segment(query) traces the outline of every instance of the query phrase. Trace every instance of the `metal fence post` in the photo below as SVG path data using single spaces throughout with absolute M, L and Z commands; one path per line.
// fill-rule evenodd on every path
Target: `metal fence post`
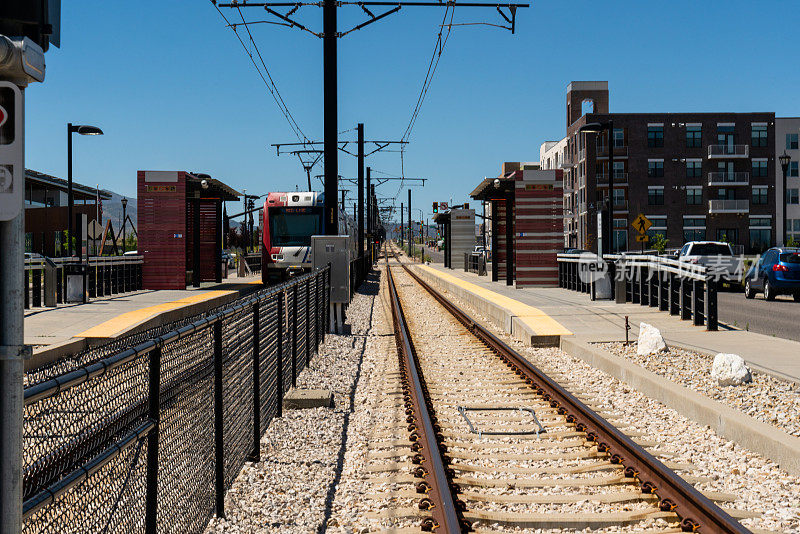
M 277 347 L 276 364 L 276 397 L 277 395 L 276 414 L 277 417 L 282 417 L 282 408 L 284 394 L 283 373 L 283 328 L 284 324 L 283 317 L 284 312 L 283 307 L 283 299 L 279 297 L 277 308 L 277 339 L 276 343 Z M 296 313 L 293 319 L 296 320 Z
M 292 323 L 291 364 L 291 369 L 292 373 L 291 377 L 292 383 L 292 387 L 296 387 L 297 367 L 297 312 L 298 292 L 297 283 L 295 283 L 293 288 Z
M 310 293 L 309 280 L 307 279 L 305 283 L 305 314 L 306 354 L 306 367 L 308 367 L 310 363 L 311 357 L 310 330 L 310 315 L 311 311 L 310 302 Z
M 220 317 L 213 325 L 214 359 L 214 412 L 215 434 L 215 493 L 216 515 L 221 518 L 225 518 L 224 503 L 225 488 L 224 479 L 224 430 L 223 381 L 222 321 Z
M 703 293 L 702 284 L 703 282 L 699 280 L 692 280 L 692 301 L 693 321 L 693 325 L 698 326 L 703 325 L 704 321 L 704 315 L 702 299 Z
M 649 268 L 645 267 L 641 267 L 640 273 L 639 284 L 640 305 L 645 306 L 649 305 L 649 289 L 645 289 L 649 286 Z
M 680 280 L 680 318 L 683 320 L 687 320 L 691 318 L 691 286 L 690 281 L 683 277 Z
M 148 416 L 156 424 L 147 436 L 146 481 L 145 526 L 145 533 L 157 533 L 158 483 L 158 464 L 160 421 L 160 383 L 161 357 L 162 349 L 160 343 L 150 352 L 149 371 L 149 385 Z
M 717 281 L 712 279 L 707 279 L 705 286 L 705 314 L 707 330 L 710 331 L 718 331 L 718 319 L 717 294 L 718 290 L 717 285 Z
M 253 342 L 253 359 L 252 363 L 253 379 L 253 447 L 250 455 L 249 460 L 253 462 L 260 462 L 260 456 L 261 417 L 260 386 L 260 309 L 259 302 L 253 303 L 253 330 L 252 334 Z

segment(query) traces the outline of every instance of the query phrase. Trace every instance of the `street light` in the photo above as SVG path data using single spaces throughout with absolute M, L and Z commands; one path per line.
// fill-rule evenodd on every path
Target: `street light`
M 614 210 L 614 181 L 613 158 L 613 120 L 610 119 L 604 123 L 597 122 L 589 123 L 579 128 L 579 132 L 586 133 L 593 133 L 598 134 L 603 131 L 608 131 L 608 150 L 609 154 L 608 167 L 608 201 L 609 211 L 608 234 L 608 251 L 614 253 L 613 232 Z M 598 217 L 603 217 L 599 212 Z M 602 250 L 597 251 L 602 254 Z
M 126 252 L 126 234 L 125 230 L 126 224 L 126 211 L 128 202 L 127 198 L 123 197 L 121 201 L 123 210 L 122 232 L 123 242 L 122 248 L 123 254 Z
M 91 135 L 89 136 L 103 135 L 103 131 L 98 127 L 87 125 L 74 125 L 69 122 L 67 126 L 68 148 L 68 217 L 68 248 L 69 256 L 72 256 L 73 250 L 72 246 L 73 226 L 73 207 L 74 203 L 73 190 L 72 165 L 72 134 L 77 133 L 80 135 Z
M 779 159 L 783 174 L 783 195 L 784 197 L 782 201 L 783 227 L 782 243 L 785 247 L 786 242 L 787 228 L 787 175 L 788 169 L 791 159 L 789 155 L 785 152 L 777 159 Z

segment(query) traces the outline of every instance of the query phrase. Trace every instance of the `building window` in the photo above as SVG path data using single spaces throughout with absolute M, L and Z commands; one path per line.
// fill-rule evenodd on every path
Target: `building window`
M 614 207 L 619 208 L 626 208 L 625 190 L 620 188 L 614 188 Z
M 687 229 L 685 228 L 683 232 L 684 242 L 695 241 L 705 241 L 706 232 L 705 228 L 701 229 Z
M 766 160 L 752 160 L 752 173 L 753 177 L 767 177 L 768 175 L 767 171 L 768 169 Z
M 664 147 L 664 130 L 663 125 L 658 126 L 652 125 L 654 126 L 648 126 L 648 131 L 647 135 L 648 143 L 648 147 Z
M 798 149 L 798 133 L 786 133 L 786 149 Z
M 796 205 L 800 203 L 798 194 L 799 192 L 798 188 L 787 188 L 786 195 L 786 204 L 792 204 Z
M 687 125 L 686 130 L 686 144 L 687 148 L 697 148 L 701 147 L 702 141 L 702 134 L 700 125 Z
M 771 244 L 771 229 L 772 223 L 770 217 L 750 217 L 749 222 L 750 246 L 751 250 L 758 251 L 763 251 L 769 248 Z
M 664 165 L 663 160 L 655 161 L 655 160 L 648 161 L 648 178 L 658 178 L 664 176 Z
M 719 241 L 726 242 L 733 245 L 738 244 L 739 240 L 739 228 L 718 228 L 716 232 L 716 240 Z
M 615 127 L 613 135 L 613 147 L 618 148 L 625 147 L 625 140 L 624 129 L 616 129 Z
M 752 197 L 751 202 L 755 205 L 766 205 L 768 201 L 767 199 L 768 191 L 768 187 L 752 187 Z
M 767 125 L 755 125 L 755 124 L 751 126 L 751 143 L 753 147 L 767 147 Z
M 788 176 L 791 177 L 798 177 L 799 173 L 798 172 L 798 162 L 796 161 L 791 161 L 789 165 L 788 172 Z
M 648 187 L 648 205 L 664 205 L 664 189 L 662 188 Z
M 699 160 L 686 160 L 686 174 L 687 178 L 700 178 L 702 173 L 702 162 Z
M 667 227 L 667 218 L 664 216 L 655 216 L 649 215 L 648 218 L 651 221 L 652 225 L 646 233 L 651 239 L 657 235 L 661 235 L 666 237 Z
M 692 188 L 686 188 L 686 201 L 687 205 L 698 205 L 702 204 L 702 188 L 690 187 Z
M 800 219 L 787 219 L 787 240 L 793 240 L 796 242 L 800 242 Z

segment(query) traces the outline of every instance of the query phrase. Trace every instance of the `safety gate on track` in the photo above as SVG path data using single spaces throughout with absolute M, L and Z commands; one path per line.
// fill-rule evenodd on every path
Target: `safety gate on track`
M 271 419 L 282 414 L 282 398 L 324 339 L 330 288 L 330 269 L 323 269 L 239 300 L 207 313 L 121 339 L 26 374 L 23 451 L 24 527 L 25 533 L 62 532 L 67 528 L 101 533 L 122 532 L 203 532 L 213 513 L 224 517 L 224 497 L 246 460 L 259 460 L 259 442 Z

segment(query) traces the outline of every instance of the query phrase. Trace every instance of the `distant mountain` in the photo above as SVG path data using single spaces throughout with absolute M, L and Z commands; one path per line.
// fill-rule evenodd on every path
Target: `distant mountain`
M 121 228 L 122 222 L 123 210 L 121 201 L 124 196 L 111 192 L 113 197 L 109 200 L 102 200 L 103 216 L 104 224 L 107 219 L 111 220 L 116 233 Z M 134 226 L 138 228 L 137 217 L 137 199 L 130 197 L 124 197 L 128 199 L 127 210 L 126 212 Z

